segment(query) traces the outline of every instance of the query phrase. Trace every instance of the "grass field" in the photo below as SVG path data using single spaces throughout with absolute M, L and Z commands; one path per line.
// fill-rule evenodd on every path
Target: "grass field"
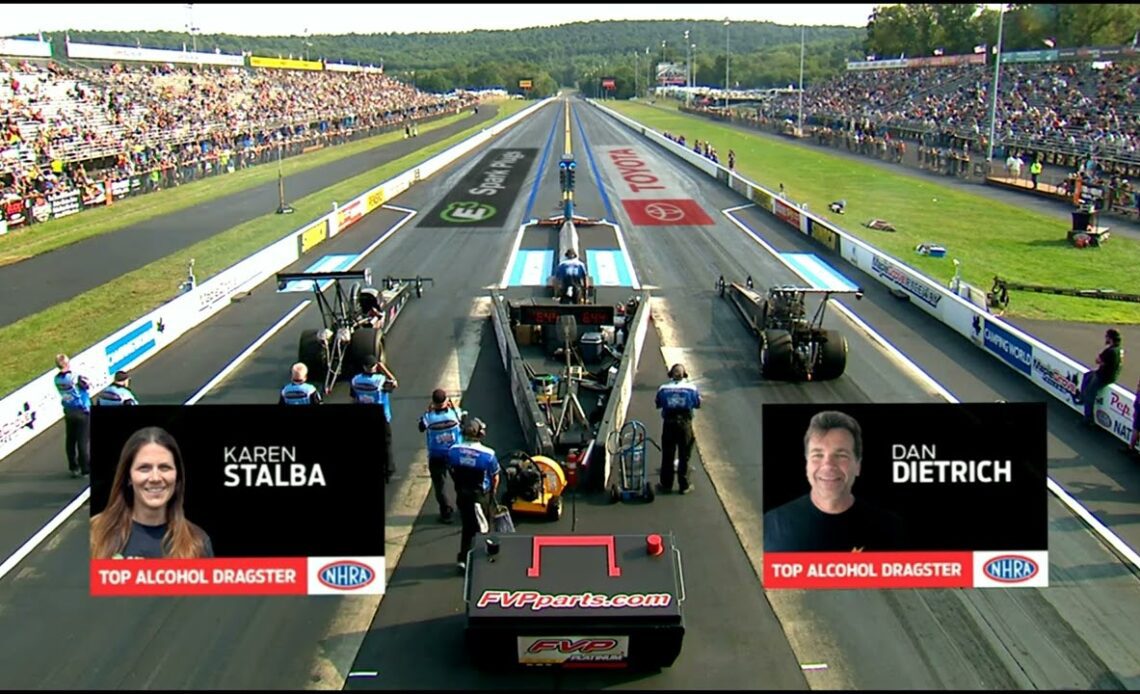
M 1140 242 L 1118 235 L 1102 248 L 1075 249 L 1065 240 L 1066 225 L 1052 216 L 859 162 L 737 130 L 726 125 L 677 111 L 674 106 L 653 106 L 634 102 L 607 101 L 605 105 L 654 129 L 683 135 L 690 144 L 695 140 L 710 141 L 725 162 L 729 148 L 736 151 L 736 170 L 748 179 L 775 191 L 782 182 L 791 201 L 808 203 L 810 211 L 944 284 L 954 275 L 953 259 L 961 260 L 963 279 L 988 292 L 996 275 L 1015 282 L 1086 289 L 1100 288 L 1140 294 Z M 1140 324 L 1139 304 L 1012 291 L 1007 315 L 1035 319 Z M 917 254 L 916 245 L 929 242 L 947 247 L 947 257 L 940 259 Z M 874 231 L 860 225 L 873 218 L 887 219 L 899 230 L 895 233 Z M 841 198 L 847 200 L 847 212 L 841 216 L 829 212 L 828 203 Z
M 208 200 L 242 191 L 278 179 L 278 167 L 272 164 L 264 164 L 229 174 L 197 180 L 174 188 L 114 202 L 111 206 L 105 206 L 41 224 L 20 228 L 0 237 L 0 266 L 20 261 L 85 239 L 114 231 L 154 218 L 188 208 Z M 399 130 L 285 159 L 280 166 L 284 175 L 289 176 L 402 139 L 403 131 Z M 425 133 L 471 117 L 471 109 L 459 114 L 445 117 L 424 125 L 420 132 Z
M 350 179 L 345 180 L 291 203 L 295 210 L 293 215 L 285 217 L 270 213 L 230 229 L 125 275 L 109 283 L 0 329 L 0 344 L 13 345 L 18 349 L 0 351 L 0 398 L 52 368 L 54 356 L 57 352 L 78 353 L 177 296 L 179 283 L 185 276 L 186 266 L 191 258 L 195 258 L 195 272 L 200 283 L 260 249 L 304 226 L 302 221 L 315 219 L 327 213 L 334 201 L 344 202 L 383 181 L 411 168 L 485 128 L 514 114 L 532 103 L 517 100 L 500 102 L 497 116 L 490 122 L 471 127 L 447 139 Z M 161 192 L 152 196 L 163 197 Z

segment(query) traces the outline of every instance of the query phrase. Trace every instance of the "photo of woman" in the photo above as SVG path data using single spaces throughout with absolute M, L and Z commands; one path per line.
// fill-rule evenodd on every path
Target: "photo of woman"
M 206 558 L 214 556 L 210 537 L 200 528 L 186 518 L 183 509 L 186 487 L 185 467 L 177 442 L 165 429 L 152 426 L 137 430 L 124 444 L 114 476 L 107 507 L 91 519 L 91 558 L 96 559 L 123 558 Z

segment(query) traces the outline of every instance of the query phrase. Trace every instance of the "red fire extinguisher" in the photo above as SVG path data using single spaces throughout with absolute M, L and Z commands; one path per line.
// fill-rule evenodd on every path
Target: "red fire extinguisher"
M 570 450 L 567 456 L 565 465 L 567 484 L 567 488 L 576 488 L 578 481 L 578 471 L 580 460 L 580 450 L 575 448 Z

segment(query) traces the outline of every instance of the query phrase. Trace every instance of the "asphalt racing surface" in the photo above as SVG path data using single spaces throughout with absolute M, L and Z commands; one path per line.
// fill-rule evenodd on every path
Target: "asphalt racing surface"
M 654 327 L 646 341 L 629 417 L 645 421 L 654 439 L 661 435 L 651 398 L 669 363 L 684 361 L 706 398 L 696 421 L 695 492 L 684 497 L 663 496 L 649 506 L 609 506 L 584 496 L 555 524 L 520 522 L 522 532 L 675 532 L 684 557 L 689 631 L 674 667 L 643 675 L 530 673 L 507 679 L 484 674 L 468 665 L 461 650 L 462 580 L 453 567 L 460 528 L 440 525 L 427 483 L 422 438 L 413 426 L 432 389 L 442 384 L 489 425 L 488 443 L 504 452 L 523 443 L 486 315 L 486 287 L 499 282 L 521 219 L 547 215 L 557 204 L 557 162 L 564 104 L 550 105 L 448 170 L 390 202 L 396 208 L 430 211 L 489 149 L 540 148 L 540 158 L 497 228 L 427 227 L 409 219 L 361 263 L 380 275 L 433 277 L 422 299 L 412 299 L 388 338 L 389 366 L 401 382 L 393 402 L 394 448 L 400 470 L 387 492 L 389 591 L 383 598 L 88 598 L 86 506 L 65 522 L 0 582 L 0 672 L 6 688 L 259 688 L 339 687 L 346 676 L 352 689 L 597 687 L 755 689 L 851 688 L 1135 688 L 1140 686 L 1140 651 L 1135 644 L 1140 598 L 1136 577 L 1064 507 L 1050 500 L 1051 588 L 1036 590 L 763 591 L 759 585 L 761 550 L 760 402 L 936 402 L 940 395 L 844 317 L 828 314 L 851 344 L 847 375 L 831 383 L 769 384 L 759 379 L 755 339 L 713 288 L 716 277 L 792 283 L 791 273 L 721 212 L 748 202 L 581 102 L 573 101 L 573 148 L 579 162 L 577 214 L 606 217 L 620 224 L 640 281 L 651 289 Z M 851 309 L 962 400 L 1041 400 L 1039 391 L 973 346 L 861 277 L 868 295 Z M 307 295 L 278 294 L 270 281 L 150 360 L 135 372 L 133 384 L 144 403 L 183 402 Z M 1136 548 L 1140 477 L 1105 434 L 1081 429 L 1076 414 L 1050 403 L 1050 465 L 1053 476 Z M 0 547 L 5 558 L 53 517 L 84 485 L 67 477 L 59 425 L 0 463 Z M 295 354 L 298 332 L 318 319 L 309 306 L 208 394 L 201 403 L 274 402 Z M 399 209 L 384 208 L 315 250 L 293 269 L 303 269 L 323 254 L 359 252 L 408 216 Z M 645 224 L 646 198 L 630 185 L 661 185 L 695 223 L 668 227 Z M 762 213 L 746 208 L 731 214 L 780 250 L 821 251 Z M 529 185 L 551 147 L 536 191 Z M 347 399 L 342 386 L 331 398 Z
M 147 220 L 107 234 L 91 238 L 0 268 L 0 296 L 20 298 L 0 303 L 0 326 L 7 325 L 111 281 L 123 275 L 238 225 L 274 211 L 279 203 L 278 182 L 274 181 L 204 202 L 172 214 Z M 420 136 L 382 145 L 356 155 L 288 176 L 284 182 L 287 200 L 300 199 L 339 181 L 351 178 L 493 118 L 499 109 L 488 103 L 474 114 L 444 127 L 429 131 Z

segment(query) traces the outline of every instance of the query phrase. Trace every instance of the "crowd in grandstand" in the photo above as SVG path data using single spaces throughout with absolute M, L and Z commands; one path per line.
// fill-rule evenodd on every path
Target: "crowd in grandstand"
M 69 193 L 95 203 L 108 193 L 109 180 L 124 181 L 117 194 L 166 188 L 201 177 L 242 168 L 364 135 L 444 112 L 455 112 L 472 104 L 470 96 L 450 97 L 424 93 L 378 72 L 264 70 L 236 67 L 113 64 L 101 68 L 0 61 L 0 102 L 4 126 L 0 158 L 0 213 L 13 222 L 13 211 L 30 212 L 41 199 Z M 20 199 L 24 205 L 8 205 Z
M 1140 215 L 1140 199 L 1127 180 L 1140 177 L 1140 65 L 1129 62 L 1095 66 L 1090 62 L 1008 63 L 1001 67 L 995 135 L 995 159 L 999 164 L 1011 156 L 1021 159 L 1027 172 L 1034 161 L 1064 170 L 1051 184 L 1071 195 L 1079 178 L 1083 191 L 1096 191 L 1095 202 L 1104 209 Z M 848 71 L 832 80 L 805 89 L 803 99 L 804 135 L 820 143 L 893 162 L 905 161 L 909 141 L 917 166 L 956 176 L 972 175 L 972 155 L 983 159 L 988 150 L 993 74 L 993 65 L 966 65 L 962 66 Z M 799 94 L 787 93 L 770 98 L 749 109 L 736 109 L 730 119 L 777 132 L 791 133 L 800 108 Z M 722 118 L 729 118 L 711 101 L 695 109 Z

